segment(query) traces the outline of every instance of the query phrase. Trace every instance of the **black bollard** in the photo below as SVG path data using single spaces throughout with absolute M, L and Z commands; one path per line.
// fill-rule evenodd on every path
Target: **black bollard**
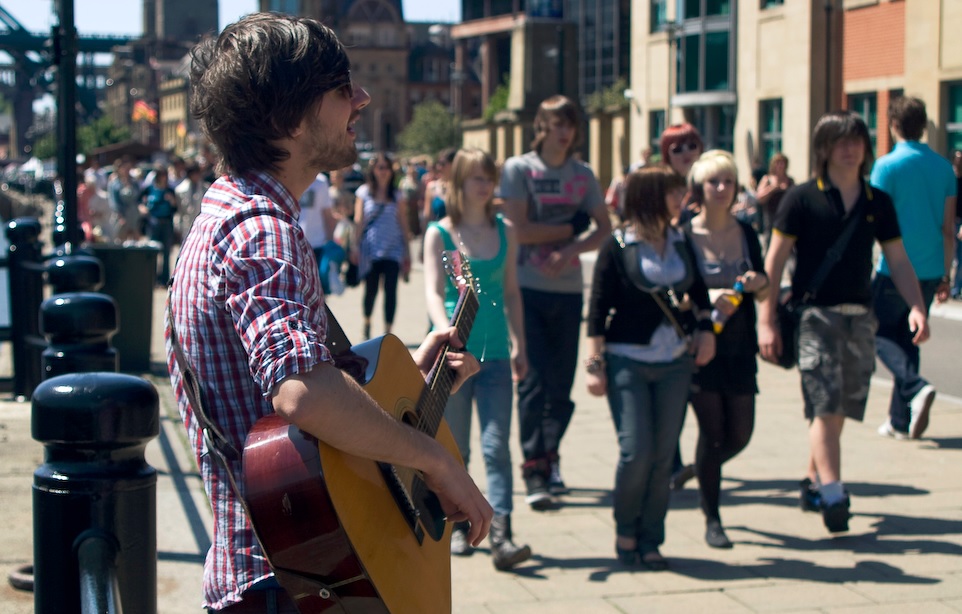
M 159 433 L 158 397 L 155 388 L 144 379 L 116 373 L 87 373 L 58 376 L 42 382 L 33 394 L 31 436 L 44 445 L 44 463 L 35 471 L 33 491 L 34 587 L 34 611 L 38 614 L 81 613 L 80 569 L 77 550 L 91 533 L 112 537 L 116 546 L 114 563 L 123 611 L 127 614 L 156 614 L 157 608 L 156 535 L 156 471 L 145 462 L 144 446 Z
M 40 308 L 41 332 L 47 337 L 48 345 L 40 357 L 44 379 L 70 373 L 119 370 L 119 359 L 117 351 L 110 346 L 109 339 L 118 329 L 116 301 L 107 295 L 93 292 L 69 292 L 53 296 L 42 303 Z
M 11 336 L 13 359 L 13 393 L 16 398 L 25 399 L 29 397 L 42 378 L 40 357 L 44 344 L 39 331 L 39 310 L 43 297 L 43 284 L 41 260 L 42 245 L 39 240 L 41 228 L 39 221 L 34 218 L 18 218 L 7 223 L 6 234 L 10 244 L 8 261 L 9 271 L 11 315 Z
M 104 272 L 102 263 L 94 256 L 73 253 L 73 255 L 60 255 L 48 261 L 46 266 L 47 280 L 50 284 L 54 294 L 83 291 L 96 291 L 104 286 Z

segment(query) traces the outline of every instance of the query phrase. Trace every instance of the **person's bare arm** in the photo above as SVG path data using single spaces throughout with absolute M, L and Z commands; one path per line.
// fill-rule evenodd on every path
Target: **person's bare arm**
M 426 307 L 429 318 L 435 328 L 445 328 L 450 322 L 444 303 L 447 278 L 441 258 L 444 247 L 440 231 L 435 227 L 431 226 L 425 231 L 424 240 L 424 254 L 423 258 Z
M 432 438 L 398 421 L 381 409 L 373 399 L 349 376 L 329 363 L 320 363 L 309 372 L 285 378 L 275 389 L 272 401 L 278 415 L 333 447 L 352 455 L 412 468 L 422 473 L 428 486 L 439 496 L 448 519 L 455 521 L 466 520 L 471 523 L 470 541 L 477 546 L 488 532 L 493 511 L 458 460 Z M 426 365 L 432 362 L 441 344 L 454 338 L 456 331 L 451 328 L 430 335 L 415 354 L 415 359 L 423 374 Z M 469 355 L 455 351 L 449 353 L 448 365 L 458 371 L 458 382 L 478 370 L 478 363 Z
M 917 278 L 901 239 L 893 239 L 882 244 L 882 250 L 886 260 L 892 280 L 903 299 L 910 307 L 908 318 L 909 328 L 914 333 L 913 343 L 917 345 L 927 340 L 929 336 L 929 330 L 927 320 L 927 307 L 924 303 L 922 292 Z
M 528 202 L 524 199 L 509 198 L 504 200 L 504 211 L 506 216 L 515 227 L 520 245 L 532 244 L 555 243 L 571 238 L 574 232 L 571 224 L 547 224 L 532 221 L 528 219 Z
M 517 261 L 518 243 L 513 225 L 509 222 L 505 222 L 505 233 L 508 246 L 505 261 L 503 284 L 504 308 L 507 320 L 509 337 L 511 342 L 511 356 L 512 376 L 515 381 L 519 381 L 527 375 L 528 366 L 524 328 L 523 309 L 521 294 L 517 278 Z
M 795 239 L 776 230 L 772 234 L 770 243 L 765 262 L 765 272 L 771 286 L 766 297 L 759 302 L 758 319 L 758 341 L 760 354 L 765 361 L 775 362 L 782 352 L 782 340 L 776 324 L 776 308 L 780 293 L 779 290 L 784 267 L 795 243 Z
M 942 236 L 944 255 L 944 267 L 946 278 L 951 277 L 952 265 L 955 253 L 955 240 L 956 242 L 954 222 L 956 215 L 958 201 L 956 197 L 949 196 L 945 200 L 944 213 L 942 227 Z M 950 293 L 950 284 L 946 282 L 939 285 L 935 297 L 938 303 L 942 303 L 949 299 Z

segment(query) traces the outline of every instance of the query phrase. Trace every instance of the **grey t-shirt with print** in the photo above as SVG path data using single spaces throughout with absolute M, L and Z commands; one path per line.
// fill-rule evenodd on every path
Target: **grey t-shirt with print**
M 500 187 L 500 196 L 505 199 L 525 200 L 528 204 L 528 219 L 533 222 L 548 224 L 568 224 L 575 212 L 582 211 L 589 213 L 598 206 L 604 207 L 604 200 L 600 186 L 591 169 L 583 162 L 570 158 L 561 166 L 549 167 L 535 151 L 509 158 L 503 166 Z M 580 260 L 576 255 L 555 278 L 546 276 L 541 272 L 541 266 L 550 253 L 574 241 L 571 237 L 561 242 L 529 245 L 522 245 L 519 251 L 517 276 L 521 287 L 543 291 L 565 293 L 583 293 L 583 284 Z

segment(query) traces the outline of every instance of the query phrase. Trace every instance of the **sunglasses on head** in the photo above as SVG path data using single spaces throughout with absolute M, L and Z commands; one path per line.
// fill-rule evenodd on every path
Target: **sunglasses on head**
M 687 142 L 676 143 L 672 145 L 669 149 L 670 153 L 674 154 L 678 154 L 687 151 L 696 151 L 699 147 L 698 143 L 694 141 L 685 141 Z

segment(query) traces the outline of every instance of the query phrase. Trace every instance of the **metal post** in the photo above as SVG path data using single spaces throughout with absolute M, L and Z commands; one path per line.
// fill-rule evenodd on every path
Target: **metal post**
M 39 310 L 43 297 L 41 254 L 42 245 L 39 240 L 41 225 L 35 218 L 17 218 L 6 225 L 6 235 L 10 244 L 8 262 L 9 271 L 10 297 L 17 297 L 11 301 L 11 336 L 13 359 L 13 397 L 23 400 L 29 397 L 42 378 L 40 364 L 40 354 L 43 345 L 39 330 Z
M 77 166 L 76 121 L 76 60 L 78 47 L 74 16 L 74 0 L 57 0 L 56 4 L 59 21 L 54 34 L 54 60 L 58 68 L 57 74 L 58 146 L 58 169 L 63 185 L 63 192 L 65 204 L 65 220 L 67 243 L 78 246 L 82 240 L 77 209 Z
M 78 538 L 77 552 L 81 598 L 81 610 L 86 613 L 118 614 L 122 612 L 120 594 L 120 590 L 116 567 L 117 545 L 110 536 L 92 531 Z
M 113 373 L 86 373 L 57 376 L 40 383 L 33 396 L 31 429 L 33 438 L 44 445 L 44 463 L 35 471 L 33 488 L 34 610 L 37 614 L 68 614 L 81 612 L 80 571 L 75 548 L 91 530 L 111 537 L 117 544 L 116 568 L 123 611 L 129 614 L 157 614 L 156 526 L 156 471 L 145 462 L 144 448 L 159 433 L 158 396 L 153 386 L 143 378 Z

